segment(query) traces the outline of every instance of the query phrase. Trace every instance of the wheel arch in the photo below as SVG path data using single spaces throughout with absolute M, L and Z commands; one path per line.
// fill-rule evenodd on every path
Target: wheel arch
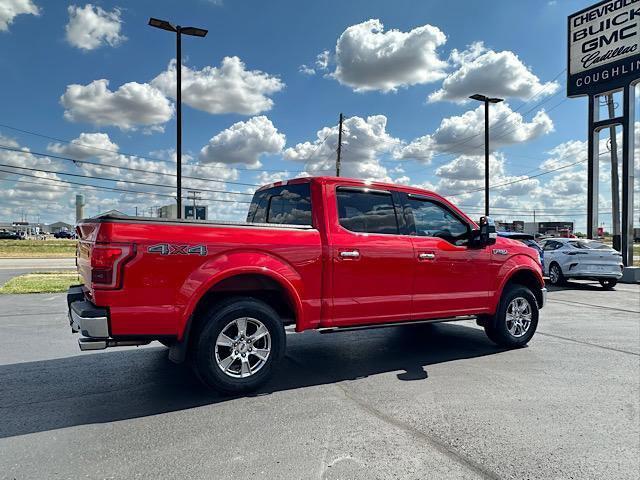
M 301 302 L 293 286 L 285 279 L 272 272 L 261 271 L 255 272 L 248 272 L 244 270 L 237 272 L 231 272 L 211 285 L 200 297 L 194 307 L 190 316 L 193 319 L 201 318 L 204 312 L 217 303 L 227 298 L 236 297 L 250 297 L 261 301 L 268 305 L 276 311 L 285 324 L 295 324 L 302 314 Z
M 307 317 L 315 313 L 306 302 L 306 311 L 303 305 L 305 287 L 301 276 L 292 265 L 282 258 L 271 253 L 252 249 L 240 249 L 232 251 L 227 251 L 211 259 L 192 272 L 184 281 L 179 291 L 177 308 L 180 314 L 176 328 L 177 343 L 170 356 L 175 361 L 179 362 L 185 359 L 191 327 L 204 308 L 208 308 L 218 300 L 232 296 L 247 296 L 261 300 L 268 304 L 286 319 L 287 323 L 295 323 L 298 331 L 308 328 Z
M 518 268 L 514 268 L 505 276 L 496 296 L 494 299 L 493 311 L 497 310 L 497 306 L 505 290 L 512 285 L 521 285 L 530 289 L 536 300 L 539 306 L 543 304 L 542 289 L 545 285 L 544 280 L 540 271 L 535 270 L 529 266 L 525 265 Z

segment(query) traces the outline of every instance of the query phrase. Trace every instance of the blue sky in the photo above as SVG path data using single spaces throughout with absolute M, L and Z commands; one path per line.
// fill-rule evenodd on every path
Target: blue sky
M 76 192 L 87 195 L 89 215 L 115 207 L 126 212 L 171 202 L 167 197 L 62 186 L 61 180 L 137 191 L 172 193 L 170 189 L 139 183 L 172 183 L 173 177 L 94 166 L 90 163 L 126 166 L 148 171 L 173 172 L 171 164 L 153 160 L 172 160 L 175 135 L 170 61 L 175 55 L 175 40 L 172 34 L 146 26 L 149 15 L 210 30 L 206 39 L 185 37 L 182 44 L 189 103 L 183 107 L 183 142 L 188 174 L 238 183 L 186 181 L 188 187 L 251 193 L 253 184 L 333 168 L 337 115 L 344 112 L 348 131 L 344 146 L 345 171 L 350 175 L 424 186 L 446 194 L 473 214 L 482 211 L 479 173 L 482 151 L 481 125 L 473 114 L 479 105 L 460 101 L 468 90 L 494 88 L 507 101 L 495 110 L 498 117 L 492 176 L 497 184 L 519 181 L 495 191 L 495 217 L 530 220 L 534 207 L 540 219 L 574 220 L 584 229 L 586 170 L 584 163 L 531 179 L 525 178 L 587 157 L 582 144 L 586 136 L 586 99 L 565 99 L 566 15 L 593 3 L 581 1 L 494 1 L 490 2 L 380 1 L 319 2 L 224 0 L 157 1 L 72 3 L 40 0 L 0 0 L 0 63 L 3 71 L 0 124 L 72 142 L 75 146 L 0 126 L 0 145 L 83 160 L 84 165 L 8 150 L 0 151 L 0 163 L 57 172 L 45 173 L 0 167 L 17 173 L 0 172 L 5 199 L 0 202 L 0 221 L 18 220 L 23 211 L 44 221 L 73 220 L 72 200 Z M 248 196 L 203 191 L 214 217 L 241 218 L 247 206 L 231 202 Z M 63 172 L 120 179 L 120 183 L 92 178 L 63 176 Z M 602 190 L 602 210 L 608 209 L 607 189 Z M 134 90 L 125 92 L 118 89 L 129 82 L 136 82 Z M 18 175 L 26 173 L 54 180 L 47 181 Z M 148 157 L 130 159 L 121 152 Z M 510 78 L 514 71 L 528 74 Z

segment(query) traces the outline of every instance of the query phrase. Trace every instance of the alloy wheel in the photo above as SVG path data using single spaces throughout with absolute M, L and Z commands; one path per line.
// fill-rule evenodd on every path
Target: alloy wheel
M 532 316 L 532 309 L 528 300 L 523 297 L 516 297 L 508 305 L 506 313 L 506 325 L 508 330 L 511 335 L 517 338 L 524 336 L 527 332 L 531 324 Z
M 550 267 L 549 276 L 551 283 L 554 284 L 558 283 L 560 276 L 559 266 L 555 265 L 555 264 Z
M 215 359 L 218 366 L 226 375 L 235 378 L 246 378 L 255 374 L 266 364 L 271 352 L 271 336 L 268 329 L 260 320 L 249 317 L 242 317 L 230 321 L 222 330 L 217 338 L 215 346 Z

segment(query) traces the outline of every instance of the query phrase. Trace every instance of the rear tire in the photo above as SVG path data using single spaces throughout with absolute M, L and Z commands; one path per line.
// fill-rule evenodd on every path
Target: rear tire
M 563 285 L 567 282 L 561 268 L 558 263 L 554 262 L 549 266 L 549 279 L 551 284 L 555 286 Z
M 192 365 L 196 375 L 206 387 L 228 394 L 246 393 L 257 389 L 269 379 L 276 363 L 283 355 L 286 342 L 284 327 L 278 315 L 269 305 L 250 297 L 235 297 L 214 305 L 205 315 L 193 341 Z
M 495 315 L 484 327 L 487 337 L 500 346 L 511 348 L 521 347 L 527 344 L 534 334 L 537 328 L 539 312 L 535 297 L 529 288 L 521 285 L 512 285 L 505 288 Z
M 615 279 L 599 279 L 599 282 L 603 288 L 608 290 L 612 289 L 617 285 L 618 281 Z

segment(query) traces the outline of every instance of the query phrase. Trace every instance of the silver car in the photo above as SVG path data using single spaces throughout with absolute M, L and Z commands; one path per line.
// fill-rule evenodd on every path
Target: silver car
M 622 276 L 623 266 L 621 254 L 612 248 L 600 242 L 568 238 L 551 238 L 543 241 L 542 246 L 544 253 L 544 272 L 549 278 L 551 284 L 556 285 L 563 284 L 567 278 L 576 278 L 597 280 L 605 288 L 613 288 Z

